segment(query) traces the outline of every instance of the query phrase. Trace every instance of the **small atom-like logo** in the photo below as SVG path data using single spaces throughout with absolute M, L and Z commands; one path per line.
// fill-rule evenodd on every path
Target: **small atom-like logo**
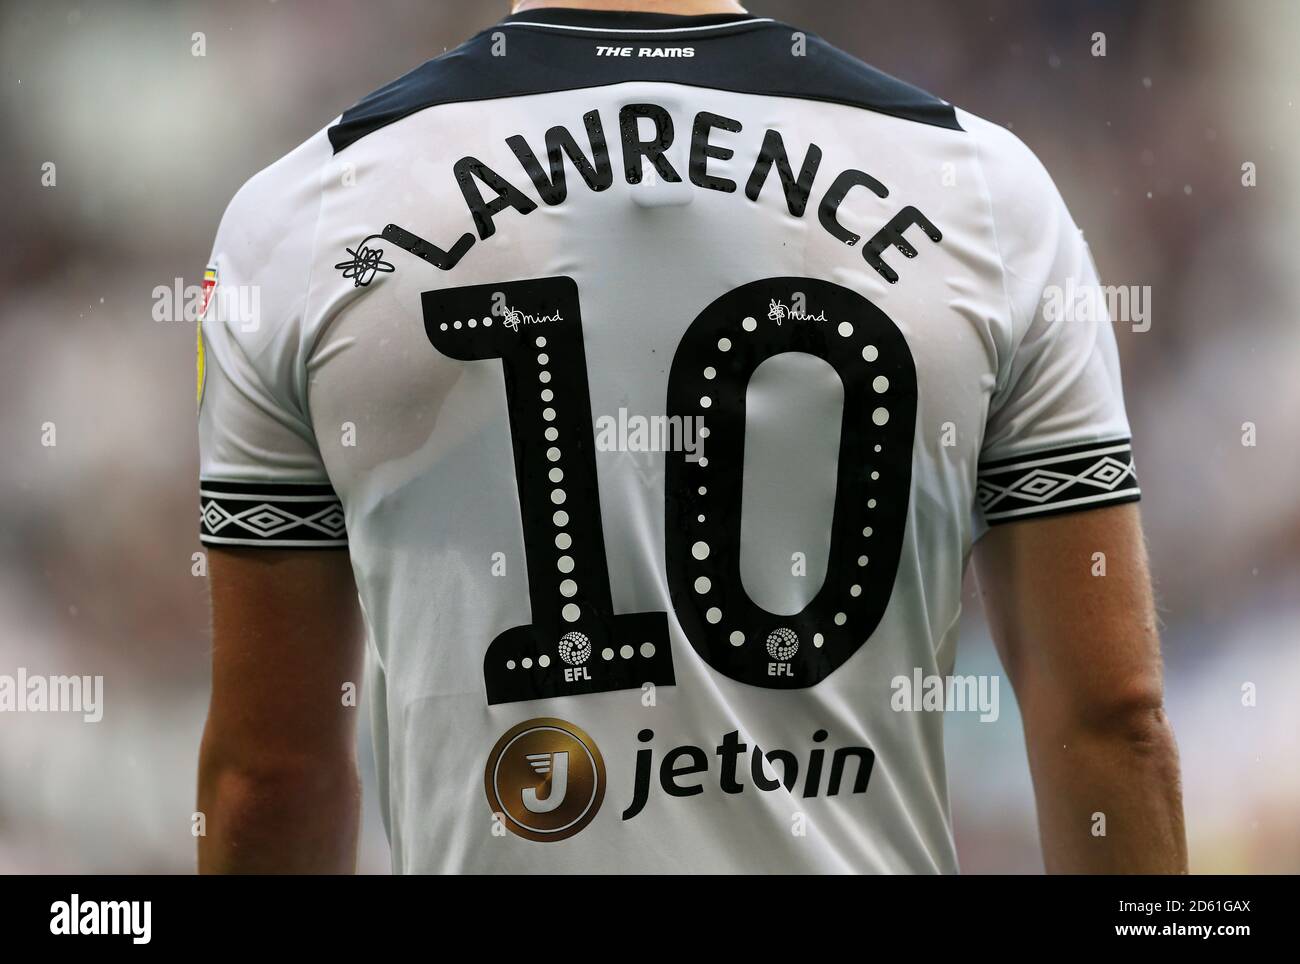
M 797 653 L 799 648 L 799 638 L 792 630 L 782 627 L 774 630 L 768 635 L 765 645 L 766 651 L 773 660 L 780 661 L 787 661 Z
M 383 235 L 371 235 L 358 244 L 355 248 L 345 248 L 346 252 L 352 256 L 352 260 L 338 263 L 334 267 L 342 272 L 342 277 L 353 279 L 355 287 L 367 286 L 373 281 L 376 274 L 381 272 L 388 273 L 395 271 L 394 265 L 381 259 L 385 249 L 369 247 L 367 243 Z
M 569 665 L 574 666 L 584 663 L 590 657 L 592 649 L 590 640 L 584 633 L 573 631 L 562 636 L 558 644 L 560 658 Z

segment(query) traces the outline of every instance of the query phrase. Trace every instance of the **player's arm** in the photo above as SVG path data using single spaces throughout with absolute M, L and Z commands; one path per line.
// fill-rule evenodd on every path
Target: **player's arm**
M 976 567 L 994 637 L 1019 701 L 1036 792 L 1046 868 L 1056 872 L 1180 872 L 1186 870 L 1177 755 L 1163 707 L 1160 653 L 1144 546 L 1135 503 L 1140 497 L 1123 397 L 1117 341 L 1091 253 L 1056 186 L 1034 154 L 1008 131 L 962 113 L 980 153 L 1008 310 L 993 323 L 991 344 L 997 364 L 978 465 L 977 511 L 985 531 L 975 544 Z M 1088 311 L 1060 310 L 1066 291 L 1087 299 Z
M 1184 873 L 1187 865 L 1177 750 L 1163 707 L 1161 657 L 1145 550 L 1136 506 L 1132 504 L 995 526 L 976 545 L 977 574 L 993 635 L 1020 706 L 1036 796 L 1046 868 L 1051 873 Z M 1100 561 L 1103 553 L 1105 575 L 1095 575 Z
M 343 701 L 345 684 L 361 685 L 362 635 L 348 551 L 344 501 L 335 490 L 321 450 L 309 404 L 311 354 L 325 322 L 309 296 L 320 201 L 321 170 L 333 153 L 324 131 L 244 184 L 222 217 L 207 270 L 198 341 L 200 541 L 208 548 L 213 615 L 213 691 L 199 759 L 198 808 L 206 816 L 198 854 L 201 872 L 318 872 L 354 870 L 357 832 L 358 786 L 354 751 L 356 700 Z
M 199 870 L 203 873 L 348 873 L 355 869 L 360 791 L 355 755 L 355 700 L 344 706 L 344 684 L 361 682 L 363 648 L 353 579 L 347 552 L 312 550 L 214 549 L 209 553 L 213 614 L 213 679 L 211 703 L 200 754 L 198 808 L 206 817 L 206 835 L 199 839 Z

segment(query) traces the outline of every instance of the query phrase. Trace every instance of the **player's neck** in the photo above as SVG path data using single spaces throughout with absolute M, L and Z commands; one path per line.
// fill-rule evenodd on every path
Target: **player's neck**
M 516 13 L 543 8 L 554 7 L 607 11 L 624 11 L 697 16 L 712 14 L 741 14 L 747 12 L 742 5 L 734 0 L 517 0 L 512 5 L 512 12 Z

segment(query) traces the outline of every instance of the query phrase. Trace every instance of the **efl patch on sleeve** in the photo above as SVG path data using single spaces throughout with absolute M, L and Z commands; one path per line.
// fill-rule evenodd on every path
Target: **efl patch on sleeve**
M 201 288 L 202 295 L 196 331 L 196 405 L 201 406 L 205 382 L 206 364 L 202 327 L 203 321 L 207 314 L 218 279 L 218 270 L 216 264 L 209 264 L 205 270 Z

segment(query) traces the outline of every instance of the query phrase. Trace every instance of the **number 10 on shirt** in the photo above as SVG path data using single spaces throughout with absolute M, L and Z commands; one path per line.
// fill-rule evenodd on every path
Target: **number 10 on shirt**
M 892 589 L 907 512 L 917 377 L 904 337 L 890 319 L 863 297 L 839 285 L 808 278 L 771 278 L 739 287 L 715 300 L 688 327 L 674 356 L 667 392 L 668 416 L 706 417 L 709 458 L 691 461 L 683 451 L 667 453 L 666 498 L 667 573 L 675 615 L 696 652 L 717 672 L 752 685 L 785 689 L 813 686 L 855 653 L 879 623 Z M 500 360 L 503 367 L 533 622 L 501 632 L 486 649 L 484 672 L 489 704 L 675 683 L 666 612 L 616 613 L 613 608 L 601 517 L 582 320 L 577 286 L 571 278 L 557 277 L 424 292 L 425 330 L 437 351 L 460 360 Z M 754 369 L 765 359 L 789 350 L 811 353 L 833 365 L 845 386 L 830 553 L 825 583 L 801 612 L 781 617 L 753 603 L 740 581 L 740 530 L 746 390 Z M 779 310 L 794 292 L 817 309 L 803 314 Z

